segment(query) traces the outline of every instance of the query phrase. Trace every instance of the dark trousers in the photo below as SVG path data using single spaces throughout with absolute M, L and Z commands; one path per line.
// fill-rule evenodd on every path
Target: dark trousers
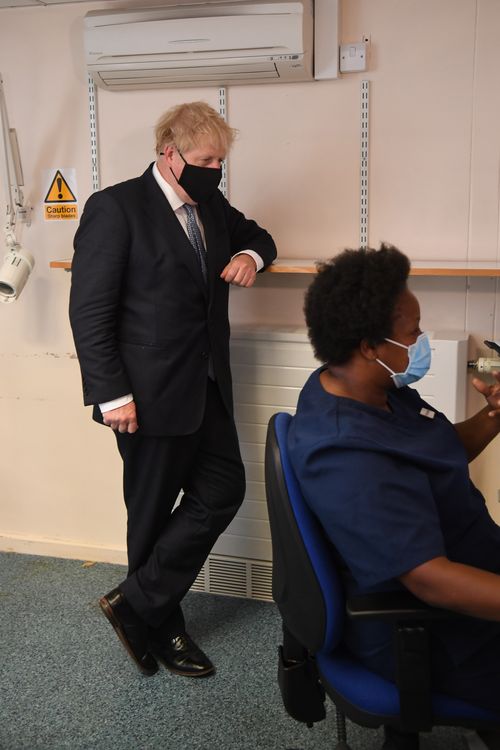
M 116 434 L 124 469 L 124 496 L 127 509 L 127 546 L 129 566 L 128 577 L 119 587 L 135 611 L 153 628 L 160 628 L 163 636 L 174 635 L 185 628 L 180 602 L 194 581 L 214 543 L 234 517 L 244 497 L 245 479 L 234 420 L 223 404 L 216 383 L 208 379 L 205 414 L 199 429 L 191 435 L 170 437 L 141 436 L 140 429 L 134 434 Z M 182 499 L 173 510 L 177 497 L 182 490 Z
M 436 690 L 498 713 L 500 726 L 500 625 L 498 636 L 479 647 L 475 654 L 458 665 L 454 664 L 441 649 L 435 657 L 437 675 L 434 681 Z

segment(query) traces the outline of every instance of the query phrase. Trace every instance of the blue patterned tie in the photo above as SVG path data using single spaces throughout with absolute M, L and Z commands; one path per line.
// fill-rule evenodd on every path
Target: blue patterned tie
M 196 220 L 194 207 L 186 203 L 184 205 L 186 213 L 188 237 L 196 253 L 198 259 L 205 284 L 207 283 L 207 275 L 206 252 L 200 230 Z

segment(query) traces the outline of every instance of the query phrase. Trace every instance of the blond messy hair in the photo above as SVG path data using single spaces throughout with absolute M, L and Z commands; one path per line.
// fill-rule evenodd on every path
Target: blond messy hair
M 199 101 L 175 106 L 171 108 L 161 116 L 155 128 L 156 144 L 156 150 L 157 156 L 166 146 L 175 145 L 182 153 L 200 145 L 201 141 L 209 141 L 212 146 L 221 149 L 224 153 L 228 152 L 237 134 L 237 130 L 231 128 L 217 112 L 205 102 Z

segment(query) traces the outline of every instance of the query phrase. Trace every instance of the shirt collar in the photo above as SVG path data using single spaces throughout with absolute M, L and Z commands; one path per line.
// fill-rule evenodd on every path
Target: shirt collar
M 182 201 L 173 188 L 165 179 L 161 174 L 155 161 L 152 171 L 154 177 L 169 203 L 174 212 L 184 205 L 184 201 Z

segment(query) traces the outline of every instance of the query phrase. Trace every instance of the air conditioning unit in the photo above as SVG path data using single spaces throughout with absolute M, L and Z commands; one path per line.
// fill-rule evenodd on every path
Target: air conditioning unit
M 313 0 L 257 0 L 240 2 L 219 2 L 124 10 L 92 11 L 85 16 L 85 46 L 87 67 L 97 85 L 111 90 L 121 90 L 168 87 L 213 86 L 248 83 L 307 81 L 314 79 L 313 60 L 314 33 Z M 335 28 L 332 46 L 333 74 L 331 61 L 324 67 L 327 73 L 316 77 L 336 77 L 338 51 L 337 42 L 338 0 L 316 0 L 325 5 L 327 17 Z

